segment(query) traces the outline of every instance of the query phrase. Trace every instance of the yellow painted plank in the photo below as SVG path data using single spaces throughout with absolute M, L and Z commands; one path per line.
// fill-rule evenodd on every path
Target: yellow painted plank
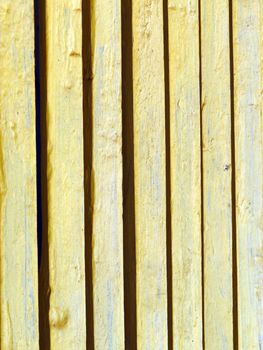
M 245 2 L 233 0 L 234 64 L 234 79 L 235 92 L 234 96 L 235 106 L 235 130 L 236 164 L 237 220 L 237 237 L 238 283 L 239 348 L 255 350 L 263 348 L 263 306 L 262 302 L 263 296 L 263 220 L 262 216 L 263 196 L 263 143 L 262 124 L 263 106 L 262 102 L 263 80 L 263 3 L 259 0 Z
M 1 286 L 1 338 L 0 345 L 1 349 L 38 349 L 38 317 L 37 254 L 36 198 L 35 109 L 34 53 L 34 24 L 33 1 L 29 0 L 1 1 L 0 6 L 0 126 L 0 212 Z
M 47 159 L 48 173 L 48 227 L 49 249 L 50 284 L 51 291 L 50 300 L 50 326 L 51 348 L 55 350 L 60 349 L 86 349 L 85 302 L 85 275 L 84 252 L 84 222 L 83 135 L 82 88 L 82 40 L 81 1 L 65 0 L 58 1 L 46 0 L 47 71 L 47 131 L 48 155 Z
M 124 349 L 124 327 L 123 262 L 123 233 L 122 210 L 122 121 L 121 98 L 121 0 L 108 0 L 104 1 L 94 0 L 92 4 L 91 14 L 92 20 L 92 59 L 93 81 L 92 87 L 93 113 L 93 150 L 92 154 L 93 164 L 92 174 L 93 229 L 92 237 L 93 255 L 93 286 L 94 308 L 94 336 L 96 349 Z
M 204 316 L 205 348 L 215 350 L 232 349 L 233 345 L 232 300 L 232 210 L 231 187 L 231 117 L 229 39 L 229 2 L 225 0 L 205 1 L 201 2 L 201 33 L 202 87 L 202 105 L 203 169 L 204 230 Z
M 172 260 L 173 282 L 173 339 L 174 349 L 202 349 L 202 288 L 201 265 L 201 164 L 200 141 L 200 104 L 199 81 L 199 16 L 197 0 L 168 0 L 169 37 L 170 93 L 170 135 L 171 169 L 171 204 L 172 226 Z
M 165 158 L 165 122 L 164 89 L 164 63 L 163 40 L 163 9 L 161 1 L 145 0 L 133 0 L 133 14 L 132 18 L 133 28 L 133 79 L 134 101 L 134 135 L 135 179 L 135 217 L 136 243 L 137 313 L 137 333 L 138 349 L 167 349 L 167 303 L 166 268 L 166 211 Z

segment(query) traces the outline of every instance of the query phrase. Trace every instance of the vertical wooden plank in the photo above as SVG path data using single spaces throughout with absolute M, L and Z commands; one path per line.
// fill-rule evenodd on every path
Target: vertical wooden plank
M 200 126 L 199 62 L 199 12 L 197 0 L 168 0 L 169 36 L 170 93 L 170 109 L 171 195 L 172 237 L 173 305 L 173 337 L 174 349 L 202 349 L 202 288 L 201 265 L 201 179 Z
M 204 211 L 204 310 L 205 344 L 206 349 L 232 349 L 233 345 L 232 302 L 232 220 L 231 179 L 232 168 L 231 159 L 231 119 L 230 86 L 229 15 L 229 5 L 227 0 L 204 1 L 201 4 L 201 25 L 202 79 L 202 123 L 203 129 L 202 133 L 203 151 L 203 189 Z
M 48 227 L 49 249 L 50 285 L 51 292 L 50 299 L 50 333 L 52 349 L 86 349 L 85 302 L 85 276 L 84 253 L 84 216 L 83 141 L 82 82 L 82 44 L 81 1 L 65 0 L 58 1 L 46 0 L 47 74 L 47 132 L 48 154 L 47 158 L 48 174 Z
M 94 307 L 94 336 L 96 349 L 124 349 L 124 327 L 123 242 L 122 201 L 122 122 L 121 99 L 121 0 L 108 0 L 104 1 L 94 0 L 92 4 L 91 16 L 92 20 L 92 33 L 93 105 L 93 182 L 92 186 L 93 196 L 93 244 L 93 285 Z
M 36 200 L 35 104 L 34 57 L 34 24 L 33 1 L 29 0 L 20 0 L 15 2 L 6 0 L 0 2 L 0 142 L 0 213 L 1 285 L 1 349 L 38 349 L 38 324 L 37 251 Z
M 262 239 L 263 223 L 262 219 L 263 197 L 263 151 L 262 122 L 263 106 L 262 102 L 263 80 L 263 4 L 260 0 L 244 2 L 233 0 L 234 74 L 235 127 L 236 169 L 237 215 L 237 226 L 238 294 L 239 336 L 239 349 L 261 349 L 263 345 L 263 260 Z
M 137 274 L 137 333 L 138 349 L 167 349 L 167 303 L 166 268 L 166 211 L 165 158 L 165 136 L 164 71 L 163 32 L 163 9 L 161 1 L 145 0 L 133 0 L 133 69 L 134 111 L 134 145 L 135 167 L 135 215 Z

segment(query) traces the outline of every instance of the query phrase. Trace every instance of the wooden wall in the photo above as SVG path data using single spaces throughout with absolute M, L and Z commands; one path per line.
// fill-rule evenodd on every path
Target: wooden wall
M 263 37 L 263 2 L 259 0 L 103 0 L 0 0 L 0 349 L 5 350 L 41 349 L 46 350 L 123 350 L 205 349 L 212 350 L 259 350 L 263 348 Z

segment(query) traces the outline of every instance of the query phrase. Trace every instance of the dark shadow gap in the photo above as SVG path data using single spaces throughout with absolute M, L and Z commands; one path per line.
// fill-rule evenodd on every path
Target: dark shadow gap
M 86 286 L 86 346 L 88 350 L 94 350 L 94 328 L 93 324 L 94 319 L 93 302 L 93 284 L 92 261 L 92 218 L 93 214 L 92 193 L 92 62 L 91 39 L 91 0 L 82 0 L 82 47 L 83 69 L 83 125 L 84 177 L 84 195 L 85 217 L 85 264 Z
M 40 103 L 41 99 L 40 92 L 40 58 L 39 25 L 38 0 L 35 0 L 34 5 L 34 18 L 35 40 L 35 106 L 36 120 L 35 124 L 36 132 L 36 173 L 37 195 L 37 236 L 38 258 L 38 269 L 40 268 L 42 249 L 42 207 L 41 172 L 41 115 L 40 117 L 41 110 Z
M 204 276 L 205 270 L 204 261 L 205 263 L 204 254 L 204 200 L 203 167 L 203 137 L 202 133 L 203 129 L 203 107 L 202 84 L 202 48 L 201 13 L 201 0 L 199 0 L 198 4 L 199 18 L 199 82 L 200 104 L 200 167 L 201 189 L 201 257 L 202 291 L 202 336 L 203 350 L 205 350 L 205 285 Z
M 40 349 L 46 350 L 50 349 L 49 307 L 49 298 L 50 294 L 49 281 L 49 263 L 48 240 L 48 209 L 47 186 L 47 139 L 46 116 L 46 102 L 47 98 L 46 77 L 46 55 L 45 0 L 35 0 L 34 4 L 35 18 L 35 77 L 36 99 L 36 142 L 37 164 L 37 220 L 38 242 L 38 254 L 39 272 L 38 279 L 39 287 L 38 291 L 39 301 L 39 337 Z
M 238 282 L 237 259 L 237 237 L 236 214 L 236 185 L 235 181 L 236 177 L 235 145 L 235 124 L 234 91 L 234 63 L 233 40 L 233 31 L 232 12 L 233 14 L 232 5 L 232 0 L 229 0 L 229 36 L 230 58 L 230 87 L 231 109 L 231 157 L 232 177 L 231 181 L 232 183 L 231 187 L 232 193 L 232 277 L 233 299 L 233 349 L 238 350 L 239 346 L 238 341 Z
M 171 350 L 173 349 L 173 302 L 172 269 L 172 242 L 171 219 L 171 171 L 170 148 L 170 99 L 169 66 L 169 39 L 168 16 L 168 4 L 167 0 L 163 0 L 163 7 L 164 49 L 164 68 L 165 90 L 165 129 L 166 151 L 166 251 L 167 261 L 166 259 L 167 267 L 167 310 L 168 338 L 168 349 Z
M 125 335 L 125 349 L 132 350 L 137 350 L 137 329 L 136 306 L 136 256 L 135 223 L 135 206 L 134 183 L 134 146 L 133 142 L 134 138 L 133 130 L 133 77 L 132 54 L 132 0 L 123 0 L 122 3 L 122 90 L 122 121 L 123 129 L 122 133 L 123 171 L 123 228 L 124 268 L 124 303 Z

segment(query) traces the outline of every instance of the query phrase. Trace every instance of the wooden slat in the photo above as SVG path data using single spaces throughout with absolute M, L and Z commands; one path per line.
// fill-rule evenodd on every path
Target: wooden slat
M 263 106 L 262 102 L 263 80 L 263 3 L 259 0 L 245 2 L 234 0 L 233 5 L 234 54 L 235 118 L 236 171 L 237 213 L 237 236 L 238 280 L 238 305 L 239 327 L 239 349 L 259 349 L 263 348 L 263 253 L 262 249 L 263 227 L 262 215 L 263 203 L 263 147 L 262 124 Z
M 93 257 L 93 285 L 94 307 L 94 336 L 96 349 L 124 349 L 124 327 L 123 242 L 122 201 L 122 122 L 121 99 L 121 4 L 120 0 L 93 1 L 91 13 L 92 19 L 92 56 L 93 83 L 92 87 L 93 113 L 93 150 L 92 154 L 93 164 L 92 189 L 93 215 L 93 231 L 92 235 Z
M 204 211 L 204 316 L 205 348 L 210 349 L 232 349 L 233 345 L 232 300 L 232 210 L 231 187 L 231 119 L 230 86 L 229 31 L 229 5 L 227 0 L 204 1 L 201 4 L 201 30 L 202 74 L 202 123 L 203 129 L 202 133 L 203 141 L 203 189 Z
M 134 145 L 135 167 L 135 209 L 137 284 L 137 333 L 138 349 L 167 349 L 167 297 L 166 274 L 166 205 L 165 164 L 165 126 L 164 85 L 163 18 L 162 1 L 142 0 L 133 0 L 133 79 L 134 101 Z
M 169 53 L 170 75 L 170 110 L 171 188 L 172 237 L 173 305 L 173 337 L 174 349 L 202 349 L 202 289 L 201 266 L 201 191 L 200 114 L 199 73 L 199 17 L 197 0 L 182 0 L 178 1 L 168 0 L 169 29 Z
M 0 212 L 1 286 L 1 338 L 0 345 L 1 349 L 38 349 L 38 326 L 37 249 L 36 202 L 35 106 L 34 55 L 34 24 L 33 1 L 29 0 L 20 0 L 15 2 L 9 1 L 1 1 L 0 6 L 0 158 Z
M 85 300 L 84 232 L 83 150 L 83 130 L 82 93 L 82 46 L 81 1 L 63 0 L 59 1 L 47 0 L 46 5 L 47 74 L 47 132 L 48 154 L 47 158 L 48 176 L 48 227 L 49 249 L 50 284 L 51 291 L 50 300 L 50 325 L 51 349 L 86 349 Z

